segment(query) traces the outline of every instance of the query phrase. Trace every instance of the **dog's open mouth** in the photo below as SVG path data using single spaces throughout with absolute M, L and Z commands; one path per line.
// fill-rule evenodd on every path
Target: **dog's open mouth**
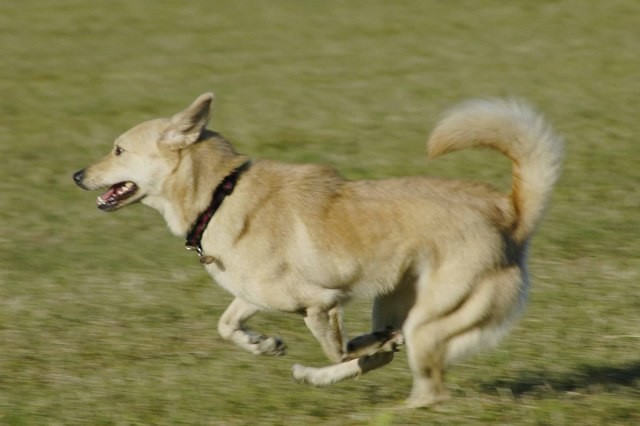
M 103 211 L 111 211 L 115 210 L 123 205 L 124 201 L 132 197 L 137 192 L 138 188 L 136 184 L 130 181 L 118 183 L 112 186 L 104 193 L 97 198 L 97 207 Z

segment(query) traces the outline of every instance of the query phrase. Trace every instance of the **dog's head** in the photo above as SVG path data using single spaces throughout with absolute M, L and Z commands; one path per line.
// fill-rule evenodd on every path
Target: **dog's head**
M 99 162 L 77 172 L 73 176 L 75 183 L 82 188 L 88 190 L 109 189 L 97 198 L 97 207 L 103 211 L 112 211 L 141 200 L 149 196 L 160 195 L 165 181 L 175 170 L 180 160 L 180 151 L 188 147 L 200 138 L 209 120 L 211 105 L 214 97 L 212 93 L 205 93 L 197 98 L 189 107 L 170 118 L 146 121 L 134 127 L 116 139 L 112 151 Z

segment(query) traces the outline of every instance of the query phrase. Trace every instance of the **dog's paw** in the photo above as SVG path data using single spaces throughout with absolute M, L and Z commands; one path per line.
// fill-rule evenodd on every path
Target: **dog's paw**
M 302 383 L 317 387 L 323 387 L 328 386 L 348 378 L 356 377 L 361 373 L 361 369 L 352 363 L 348 364 L 341 363 L 319 368 L 312 367 L 308 367 L 298 364 L 293 365 L 291 372 L 293 380 L 298 383 Z
M 451 398 L 451 394 L 448 390 L 444 390 L 436 394 L 422 395 L 417 396 L 412 394 L 405 402 L 405 408 L 411 409 L 422 408 L 429 408 L 435 405 L 446 401 Z
M 291 371 L 293 381 L 297 383 L 312 385 L 310 386 L 323 387 L 335 383 L 326 373 L 326 368 L 318 368 L 308 367 L 298 364 L 294 364 Z
M 278 337 L 269 337 L 263 335 L 255 342 L 252 343 L 256 345 L 257 353 L 262 355 L 275 356 L 282 356 L 286 355 L 286 351 L 287 347 L 284 341 Z
M 296 383 L 307 383 L 306 370 L 307 368 L 302 365 L 298 364 L 294 364 L 291 370 L 292 378 Z
M 404 345 L 404 338 L 401 331 L 389 328 L 385 330 L 359 336 L 353 339 L 347 343 L 346 352 L 343 358 L 343 361 L 372 355 L 379 352 L 396 352 L 400 346 Z
M 400 347 L 405 345 L 405 341 L 404 336 L 400 330 L 395 330 L 391 335 L 389 340 L 383 345 L 383 349 L 386 351 L 398 352 Z

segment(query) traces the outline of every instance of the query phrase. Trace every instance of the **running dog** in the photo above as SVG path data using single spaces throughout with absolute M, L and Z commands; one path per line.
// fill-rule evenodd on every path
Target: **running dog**
M 400 346 L 405 346 L 414 380 L 407 404 L 411 407 L 429 406 L 448 396 L 442 375 L 446 366 L 462 356 L 499 341 L 525 306 L 529 285 L 526 263 L 529 240 L 539 224 L 561 170 L 563 142 L 543 119 L 523 103 L 500 99 L 472 100 L 449 110 L 437 124 L 428 141 L 428 154 L 432 159 L 453 151 L 476 147 L 489 147 L 507 156 L 513 163 L 511 191 L 507 195 L 483 183 L 422 177 L 408 177 L 380 180 L 346 180 L 330 167 L 255 160 L 236 152 L 230 143 L 218 133 L 207 129 L 214 94 L 206 93 L 172 117 L 142 122 L 116 139 L 113 150 L 100 161 L 74 174 L 75 183 L 85 190 L 106 190 L 97 199 L 97 207 L 106 213 L 140 202 L 160 211 L 172 233 L 187 240 L 186 247 L 195 251 L 212 279 L 236 297 L 217 324 L 220 335 L 253 354 L 283 355 L 286 348 L 282 340 L 250 330 L 244 323 L 256 313 L 267 310 L 302 314 L 307 326 L 333 364 L 319 368 L 294 365 L 293 379 L 319 386 L 354 377 L 389 363 Z M 373 298 L 372 333 L 348 341 L 342 322 L 342 306 L 356 295 Z

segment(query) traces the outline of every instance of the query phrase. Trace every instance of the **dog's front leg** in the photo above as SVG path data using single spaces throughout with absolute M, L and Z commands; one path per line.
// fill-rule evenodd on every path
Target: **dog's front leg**
M 334 362 L 342 362 L 344 355 L 344 346 L 346 338 L 343 325 L 342 314 L 342 309 L 339 305 L 329 309 L 317 307 L 306 309 L 305 323 L 311 332 L 320 344 L 323 350 L 329 359 Z
M 286 345 L 282 340 L 276 337 L 269 337 L 251 330 L 244 326 L 244 323 L 251 317 L 261 310 L 257 307 L 239 298 L 235 298 L 223 314 L 218 323 L 218 331 L 223 338 L 231 341 L 242 348 L 254 354 L 263 355 L 284 355 L 286 352 Z

